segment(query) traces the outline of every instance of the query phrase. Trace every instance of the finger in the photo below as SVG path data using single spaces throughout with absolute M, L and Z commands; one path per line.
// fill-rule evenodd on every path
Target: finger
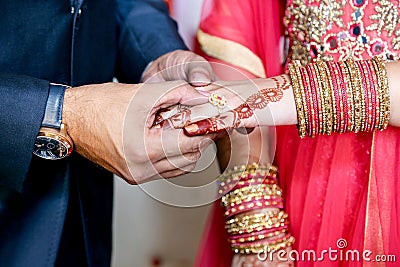
M 162 96 L 159 100 L 157 104 L 157 109 L 169 107 L 179 103 L 186 105 L 198 105 L 203 104 L 208 102 L 208 97 L 200 93 L 196 90 L 190 85 L 186 83 L 182 83 L 177 86 Z
M 227 132 L 233 129 L 238 127 L 241 123 L 239 118 L 236 113 L 232 112 L 227 112 L 214 117 L 208 118 L 195 122 L 184 127 L 184 133 L 190 137 L 208 134 L 217 133 Z
M 146 146 L 145 148 L 145 152 L 148 156 L 149 160 L 153 162 L 156 162 L 164 158 L 184 155 L 184 154 L 197 152 L 200 150 L 202 142 L 206 139 L 209 139 L 209 136 L 198 136 L 191 138 L 185 135 L 182 130 L 172 130 L 154 129 L 150 129 L 145 137 Z
M 201 93 L 213 93 L 209 94 L 208 103 L 191 107 L 191 120 L 192 122 L 207 118 L 216 117 L 219 113 L 234 109 L 243 104 L 244 100 L 238 95 L 236 93 L 225 88 L 221 85 L 214 83 L 212 84 L 214 85 L 205 87 L 205 89 L 210 89 L 213 91 L 201 91 Z M 224 102 L 221 106 L 219 101 L 223 101 Z M 216 100 L 215 97 L 219 98 L 219 100 Z
M 188 76 L 188 82 L 194 86 L 206 86 L 208 85 L 215 80 L 215 77 L 212 69 L 209 63 L 202 61 L 204 62 L 198 61 L 200 62 L 195 62 L 190 66 Z
M 179 170 L 174 170 L 166 172 L 160 174 L 161 176 L 168 179 L 168 178 L 172 178 L 184 175 L 185 174 L 192 172 L 195 168 L 196 164 L 192 164 L 187 166 Z
M 187 105 L 182 105 L 180 104 L 172 106 L 159 110 L 155 117 L 153 127 L 168 129 L 169 128 L 182 128 L 187 122 L 191 120 L 191 110 L 189 105 L 197 105 L 204 104 L 205 99 L 197 100 L 199 99 L 192 99 L 188 101 L 182 101 Z M 208 98 L 212 94 L 205 90 L 200 90 L 199 88 L 195 88 L 197 92 L 204 96 Z
M 180 170 L 187 171 L 186 167 L 190 165 L 196 164 L 200 157 L 201 157 L 201 153 L 202 152 L 198 151 L 197 152 L 189 153 L 172 157 L 167 157 L 160 160 L 152 164 L 158 173 L 163 173 L 176 170 Z
M 158 83 L 167 81 L 163 78 L 163 76 L 158 73 L 154 74 L 148 74 L 143 76 L 142 81 L 145 83 Z
M 161 122 L 160 117 L 156 117 L 156 114 L 166 108 L 171 108 L 173 113 L 174 106 L 178 104 L 198 105 L 208 102 L 208 97 L 200 93 L 196 90 L 190 85 L 185 82 L 181 81 L 175 82 L 167 82 L 160 84 L 145 84 L 147 90 L 154 89 L 153 94 L 157 95 L 159 94 L 158 100 L 154 101 L 150 112 L 146 122 L 146 126 L 150 128 L 155 124 L 159 124 Z M 142 97 L 144 102 L 145 95 L 137 98 L 138 99 L 142 99 Z M 147 97 L 146 101 L 151 102 Z M 160 91 L 164 88 L 164 93 Z M 165 89 L 170 89 L 166 93 Z M 157 89 L 159 92 L 154 93 Z
M 181 155 L 180 155 L 169 157 L 164 158 L 154 163 L 155 164 L 160 167 L 162 167 L 162 171 L 168 171 L 176 169 L 183 168 L 183 167 L 197 162 L 201 156 L 201 154 L 200 149 L 199 151 L 188 153 Z
M 178 104 L 179 105 L 170 106 L 172 107 L 162 109 L 156 114 L 153 125 L 152 127 L 159 128 L 170 129 L 174 129 L 183 128 L 184 125 L 187 124 L 187 121 L 190 121 L 190 117 L 191 111 L 189 106 L 182 105 Z
M 177 114 L 183 109 L 190 108 L 190 118 L 189 116 L 190 121 L 195 121 L 200 120 L 206 118 L 217 116 L 219 109 L 213 106 L 209 102 L 209 98 L 211 94 L 210 90 L 221 89 L 221 86 L 217 84 L 213 84 L 200 89 L 195 87 L 196 92 L 204 97 L 199 97 L 199 95 L 193 92 L 190 88 L 185 91 L 185 96 L 180 100 L 183 105 L 181 109 L 179 109 L 179 106 L 173 106 L 163 107 L 162 110 L 158 110 L 154 125 L 160 124 L 164 120 L 171 118 Z M 171 99 L 176 96 L 172 94 L 175 92 L 170 92 L 169 99 L 162 98 L 159 102 L 163 101 L 167 104 L 171 103 Z
M 211 133 L 219 133 L 223 132 L 228 131 L 230 127 L 226 125 L 223 121 L 218 119 L 219 118 L 212 117 L 214 118 L 210 118 L 199 121 L 192 124 L 190 124 L 184 127 L 184 133 L 189 137 L 205 135 Z

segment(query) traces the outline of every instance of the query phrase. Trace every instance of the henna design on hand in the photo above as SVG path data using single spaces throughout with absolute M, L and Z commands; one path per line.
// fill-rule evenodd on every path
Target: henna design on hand
M 282 80 L 282 85 L 280 82 L 278 78 L 276 77 L 271 77 L 270 79 L 276 82 L 278 88 L 280 88 L 284 91 L 285 90 L 287 90 L 291 88 L 291 84 L 289 79 L 288 76 L 282 75 L 283 76 L 279 76 Z
M 290 88 L 290 84 L 285 76 L 282 76 L 282 83 L 276 77 L 270 78 L 275 82 L 276 86 L 271 88 L 265 88 L 254 94 L 249 96 L 246 100 L 246 102 L 242 104 L 238 107 L 232 110 L 233 113 L 235 113 L 235 117 L 238 117 L 240 121 L 240 119 L 246 119 L 252 117 L 255 109 L 262 109 L 266 107 L 270 102 L 277 102 L 281 100 L 283 96 L 283 90 Z M 233 124 L 233 128 L 236 128 L 240 126 L 240 122 L 236 122 Z
M 182 128 L 190 122 L 191 116 L 191 111 L 189 107 L 187 106 L 181 105 L 177 105 L 172 107 L 160 109 L 158 113 L 156 114 L 155 119 L 153 125 L 154 128 L 175 129 Z
M 283 95 L 283 92 L 277 88 L 265 88 L 267 89 L 263 89 L 259 92 L 266 98 L 268 102 L 277 102 L 282 99 Z
M 189 107 L 181 105 L 177 105 L 166 109 L 160 110 L 155 119 L 153 127 L 158 128 L 184 128 L 186 134 L 190 136 L 221 132 L 225 130 L 241 128 L 241 120 L 251 118 L 254 114 L 254 110 L 264 108 L 271 102 L 279 102 L 283 97 L 283 91 L 290 89 L 291 85 L 289 78 L 285 75 L 280 75 L 282 76 L 268 78 L 275 82 L 274 87 L 263 88 L 256 93 L 249 96 L 243 104 L 242 104 L 227 113 L 233 113 L 233 121 L 229 124 L 222 122 L 223 118 L 219 115 L 213 118 L 206 119 L 190 124 L 191 112 Z M 252 127 L 243 131 L 239 131 L 242 133 L 247 133 L 252 131 Z
M 254 113 L 252 108 L 247 103 L 243 103 L 232 111 L 232 112 L 236 113 L 239 119 L 243 119 L 250 118 Z
M 216 133 L 225 132 L 230 129 L 228 128 L 224 120 L 224 116 L 219 115 L 217 116 L 212 118 L 208 118 L 189 125 L 184 127 L 184 133 L 188 136 L 204 135 L 210 133 Z

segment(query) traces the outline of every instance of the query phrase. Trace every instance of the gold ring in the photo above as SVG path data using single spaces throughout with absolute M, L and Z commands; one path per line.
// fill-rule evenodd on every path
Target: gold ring
M 212 93 L 209 97 L 209 103 L 210 103 L 218 108 L 219 113 L 221 113 L 224 108 L 225 108 L 227 104 L 227 100 L 224 96 L 214 93 Z

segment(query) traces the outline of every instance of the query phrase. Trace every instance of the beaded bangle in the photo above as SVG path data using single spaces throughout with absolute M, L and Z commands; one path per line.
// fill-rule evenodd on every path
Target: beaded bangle
M 345 90 L 345 91 L 347 98 L 346 100 L 348 108 L 347 111 L 348 122 L 346 132 L 349 131 L 353 131 L 354 129 L 355 122 L 354 105 L 354 101 L 350 71 L 345 61 L 339 63 L 339 66 L 343 72 L 345 88 L 342 89 Z
M 275 196 L 281 196 L 282 192 L 280 188 L 277 184 L 260 184 L 262 185 L 253 186 L 249 186 L 241 188 L 235 189 L 235 190 L 228 193 L 222 197 L 222 203 L 223 203 L 225 207 L 230 205 L 233 202 L 239 202 L 239 203 L 246 200 L 247 198 L 251 197 L 256 196 L 260 197 L 264 195 Z
M 271 217 L 260 219 L 250 219 L 242 221 L 234 222 L 226 222 L 226 223 L 225 227 L 229 234 L 230 233 L 238 232 L 247 230 L 251 230 L 258 227 L 263 226 L 265 226 L 268 230 L 268 228 L 272 228 L 284 226 L 286 223 L 287 225 L 287 220 L 288 214 L 282 211 L 272 217 Z
M 264 196 L 263 198 L 267 197 L 270 199 L 260 201 L 259 199 L 255 198 L 251 198 L 249 202 L 245 202 L 239 203 L 226 207 L 225 214 L 226 217 L 229 218 L 234 215 L 248 211 L 256 209 L 269 208 L 278 208 L 282 209 L 283 207 L 283 202 L 282 198 L 277 198 L 275 199 L 268 196 Z
M 294 243 L 294 239 L 292 236 L 285 239 L 284 239 L 280 242 L 275 243 L 271 244 L 267 242 L 257 244 L 250 246 L 238 246 L 236 245 L 231 247 L 233 248 L 235 253 L 246 254 L 253 254 L 261 252 L 268 252 L 275 251 L 289 247 Z
M 373 131 L 378 124 L 379 120 L 379 114 L 378 116 L 379 110 L 379 106 L 378 108 L 379 102 L 379 94 L 377 89 L 372 85 L 377 84 L 377 80 L 375 70 L 374 70 L 372 62 L 364 62 L 366 61 L 362 62 L 366 69 L 369 77 L 369 80 L 371 85 L 371 89 L 370 96 L 371 96 L 370 100 L 371 108 L 371 112 L 370 110 L 371 116 L 370 123 L 368 131 Z
M 239 177 L 239 179 L 231 179 L 229 178 L 224 181 L 219 183 L 219 192 L 221 195 L 221 193 L 230 191 L 247 186 L 252 186 L 263 184 L 276 184 L 277 182 L 276 176 L 271 176 L 261 175 L 255 174 L 254 176 L 246 175 Z
M 270 210 L 270 211 L 259 213 L 240 215 L 242 216 L 237 216 L 234 218 L 226 221 L 227 225 L 235 223 L 242 223 L 247 224 L 250 222 L 261 222 L 266 220 L 264 219 L 277 219 L 281 218 L 285 216 L 285 212 L 277 210 Z
M 305 95 L 304 93 L 305 89 L 301 87 L 302 82 L 301 75 L 299 75 L 300 71 L 300 62 L 296 61 L 292 64 L 289 64 L 288 67 L 289 72 L 292 83 L 293 92 L 294 92 L 296 106 L 298 119 L 298 125 L 297 125 L 300 136 L 301 137 L 305 137 L 307 133 L 308 124 L 305 118 L 307 113 L 304 111 L 307 111 L 307 107 L 304 104 L 303 100 L 305 100 Z
M 242 187 L 237 183 L 247 181 L 247 183 L 260 184 L 261 179 L 264 179 L 263 183 L 276 183 L 277 167 L 270 165 L 264 165 L 256 163 L 253 163 L 248 165 L 236 166 L 231 170 L 225 172 L 218 177 L 219 183 L 219 194 L 223 194 L 231 190 Z
M 334 123 L 333 127 L 334 131 L 339 132 L 343 132 L 342 128 L 343 128 L 342 120 L 343 114 L 343 101 L 341 101 L 342 97 L 341 92 L 341 90 L 339 90 L 340 84 L 339 86 L 340 81 L 337 78 L 338 74 L 336 68 L 334 68 L 332 64 L 327 64 L 329 73 L 330 86 L 332 87 L 332 100 L 334 109 L 336 106 L 336 112 L 334 112 Z
M 251 241 L 260 240 L 265 238 L 277 236 L 286 233 L 288 229 L 287 225 L 284 226 L 270 229 L 268 229 L 262 230 L 250 233 L 244 233 L 236 235 L 231 235 L 227 240 L 231 243 L 243 243 Z
M 246 228 L 241 229 L 237 228 L 233 228 L 227 229 L 228 234 L 232 235 L 231 236 L 235 235 L 246 234 L 255 233 L 266 230 L 272 231 L 283 228 L 284 227 L 288 228 L 290 222 L 286 221 L 285 222 L 274 225 L 271 225 L 267 223 L 260 223 L 252 225 Z
M 380 86 L 378 86 L 381 99 L 382 99 L 380 109 L 380 115 L 382 115 L 382 119 L 378 129 L 382 130 L 386 128 L 387 128 L 389 122 L 390 116 L 390 105 L 389 88 L 387 74 L 383 61 L 375 57 L 375 58 L 372 59 L 373 63 L 377 65 L 377 71 L 376 69 L 379 85 Z
M 239 247 L 241 248 L 253 246 L 266 245 L 271 247 L 277 244 L 279 244 L 287 240 L 291 237 L 290 234 L 278 234 L 267 240 L 266 240 L 265 236 L 262 238 L 260 238 L 256 241 L 258 242 L 250 242 L 236 243 L 232 245 L 235 247 Z
M 351 127 L 352 122 L 351 119 L 352 118 L 351 113 L 351 102 L 348 101 L 349 97 L 347 93 L 348 83 L 347 78 L 345 75 L 346 70 L 342 66 L 342 62 L 338 62 L 340 63 L 334 63 L 334 71 L 337 76 L 340 86 L 340 90 L 342 97 L 341 99 L 343 104 L 343 107 L 341 115 L 342 115 L 342 127 L 340 133 L 344 133 L 348 131 Z

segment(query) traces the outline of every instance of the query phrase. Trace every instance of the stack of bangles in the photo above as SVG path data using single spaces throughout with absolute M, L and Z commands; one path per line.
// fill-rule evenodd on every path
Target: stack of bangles
M 390 115 L 390 104 L 388 80 L 385 67 L 382 60 L 376 57 L 368 60 L 348 60 L 339 62 L 327 61 L 317 61 L 302 67 L 297 61 L 289 65 L 289 72 L 293 87 L 298 119 L 298 129 L 301 137 L 309 136 L 313 137 L 319 134 L 324 134 L 354 132 L 371 132 L 375 130 L 382 130 L 387 127 Z
M 266 166 L 254 163 L 247 165 L 237 166 L 223 174 L 219 178 L 219 193 L 223 194 L 222 201 L 225 211 L 226 224 L 225 227 L 229 236 L 228 240 L 234 252 L 242 254 L 255 254 L 261 251 L 266 252 L 275 251 L 289 247 L 294 243 L 294 239 L 288 231 L 289 223 L 288 216 L 283 210 L 283 204 L 282 191 L 277 182 L 277 168 L 271 165 Z

